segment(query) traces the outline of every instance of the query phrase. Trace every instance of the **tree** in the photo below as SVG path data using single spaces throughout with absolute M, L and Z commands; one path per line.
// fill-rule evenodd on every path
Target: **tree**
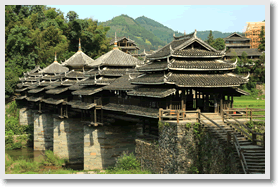
M 264 26 L 262 26 L 261 29 L 260 36 L 259 34 L 260 42 L 258 49 L 261 51 L 265 51 L 265 35 Z
M 211 45 L 212 47 L 218 50 L 223 50 L 225 47 L 225 43 L 224 39 L 220 38 L 218 38 L 214 40 Z
M 79 17 L 77 13 L 73 11 L 69 11 L 67 14 L 66 19 L 67 17 L 68 21 L 73 21 L 77 19 L 79 18 L 77 17 Z
M 212 32 L 210 29 L 210 32 L 208 36 L 208 39 L 205 41 L 210 45 L 212 45 L 214 41 L 213 34 L 212 36 Z

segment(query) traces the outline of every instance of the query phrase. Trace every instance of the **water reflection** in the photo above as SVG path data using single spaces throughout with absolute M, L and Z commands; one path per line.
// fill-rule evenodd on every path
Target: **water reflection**
M 43 157 L 39 155 L 44 155 L 44 151 L 38 150 L 33 150 L 33 148 L 27 147 L 26 148 L 11 150 L 5 150 L 5 153 L 12 157 L 13 160 L 16 160 L 21 159 L 35 161 L 39 162 L 42 158 Z

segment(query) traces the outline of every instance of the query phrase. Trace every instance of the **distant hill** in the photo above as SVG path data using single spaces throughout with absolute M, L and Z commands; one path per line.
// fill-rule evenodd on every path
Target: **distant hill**
M 105 22 L 99 23 L 105 25 L 103 26 L 108 26 L 111 28 L 110 29 L 107 33 L 107 37 L 113 38 L 115 35 L 115 31 L 117 35 L 117 37 L 121 37 L 125 36 L 128 37 L 136 42 L 138 46 L 141 50 L 139 51 L 146 49 L 146 51 L 153 50 L 155 50 L 166 45 L 166 42 L 161 40 L 160 38 L 153 33 L 147 30 L 136 21 L 132 18 L 126 15 L 122 15 L 115 17 L 111 20 Z
M 108 21 L 98 23 L 111 27 L 106 36 L 112 38 L 115 36 L 115 32 L 117 33 L 117 37 L 121 37 L 125 36 L 135 41 L 139 48 L 141 53 L 145 48 L 146 51 L 155 50 L 164 46 L 169 43 L 173 40 L 173 35 L 175 32 L 175 36 L 180 36 L 184 34 L 173 30 L 162 24 L 158 22 L 144 16 L 139 17 L 134 20 L 134 19 L 126 15 L 120 15 Z M 233 33 L 224 33 L 217 31 L 212 31 L 214 39 L 219 38 L 224 38 L 228 36 Z M 209 30 L 205 31 L 197 31 L 197 37 L 198 37 L 205 41 L 207 38 L 210 32 Z M 193 31 L 186 33 L 188 34 L 193 32 Z M 236 33 L 243 34 L 238 32 Z
M 182 33 L 180 33 L 169 28 L 163 25 L 158 22 L 144 16 L 134 19 L 147 30 L 151 32 L 156 36 L 160 38 L 162 41 L 166 42 L 166 44 L 171 42 L 173 39 L 173 35 L 175 32 L 175 36 L 180 36 L 184 34 Z

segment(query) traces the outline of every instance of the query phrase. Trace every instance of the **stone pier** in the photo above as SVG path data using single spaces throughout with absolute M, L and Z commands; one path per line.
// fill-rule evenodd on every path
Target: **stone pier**
M 54 118 L 54 125 L 53 136 L 54 134 L 53 148 L 54 154 L 59 156 L 61 158 L 67 159 L 71 163 L 83 163 L 84 153 L 84 133 L 83 124 L 80 123 L 80 120 L 76 119 L 66 119 Z
M 34 150 L 52 150 L 53 148 L 53 118 L 51 114 L 41 114 L 36 112 L 38 111 L 33 111 L 34 117 Z
M 110 166 L 114 166 L 116 162 L 116 158 L 124 152 L 128 152 L 130 153 L 135 151 L 135 142 L 136 136 L 141 134 L 141 127 L 131 122 L 118 122 L 108 126 L 96 126 L 98 127 L 92 126 L 84 125 L 84 170 L 104 169 Z
M 19 124 L 22 125 L 32 125 L 34 122 L 34 114 L 33 116 L 34 111 L 26 108 L 21 108 L 19 111 Z

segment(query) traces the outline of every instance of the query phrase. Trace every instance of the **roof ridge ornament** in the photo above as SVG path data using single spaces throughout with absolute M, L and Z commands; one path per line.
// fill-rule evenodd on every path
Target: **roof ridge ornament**
M 173 37 L 175 37 L 175 33 L 173 33 Z
M 81 47 L 81 42 L 79 37 L 79 45 L 78 52 L 82 52 Z
M 248 74 L 245 78 L 244 76 L 244 79 L 248 79 L 250 75 L 249 71 Z
M 226 49 L 227 49 L 225 44 L 225 48 L 219 53 L 221 54 L 225 54 Z
M 114 46 L 113 50 L 118 49 L 117 44 L 116 31 L 115 33 L 115 37 Z
M 198 38 L 197 37 L 196 33 L 197 35 L 197 30 L 195 28 L 194 36 L 193 34 L 194 38 Z
M 171 44 L 169 48 L 170 48 L 170 55 L 172 55 L 174 51 L 171 46 Z
M 237 63 L 237 57 L 236 60 L 233 64 L 234 65 L 238 64 Z
M 59 62 L 57 60 L 57 56 L 55 51 L 55 61 L 53 62 Z
M 184 35 L 186 35 L 185 29 L 184 31 Z

